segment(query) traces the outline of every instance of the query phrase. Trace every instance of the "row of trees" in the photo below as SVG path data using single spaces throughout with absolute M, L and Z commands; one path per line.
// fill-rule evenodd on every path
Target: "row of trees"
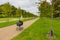
M 39 10 L 41 14 L 41 16 L 46 17 L 51 17 L 52 15 L 52 10 L 53 12 L 53 17 L 60 17 L 60 0 L 52 0 L 52 2 L 50 3 L 45 0 L 46 1 L 42 1 L 39 7 Z M 53 11 L 52 9 L 53 7 Z M 53 4 L 53 5 L 52 6 L 52 4 Z
M 34 17 L 35 16 L 35 17 L 37 16 L 33 14 L 29 12 L 26 12 L 26 11 L 19 8 L 16 8 L 8 3 L 4 3 L 6 4 L 0 5 L 0 17 L 21 17 L 19 16 L 23 15 L 23 17 Z

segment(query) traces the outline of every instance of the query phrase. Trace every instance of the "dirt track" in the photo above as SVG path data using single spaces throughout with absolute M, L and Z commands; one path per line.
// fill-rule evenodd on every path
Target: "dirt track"
M 37 20 L 39 18 L 35 19 L 24 22 L 23 27 L 25 28 L 21 31 L 16 31 L 16 26 L 17 28 L 16 24 L 14 25 L 9 26 L 4 28 L 0 28 L 0 40 L 12 40 L 10 39 L 16 36 L 26 29 L 27 28 Z

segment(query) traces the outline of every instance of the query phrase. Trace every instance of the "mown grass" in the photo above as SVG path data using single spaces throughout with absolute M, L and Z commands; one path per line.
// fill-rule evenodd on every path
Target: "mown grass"
M 0 28 L 6 27 L 12 25 L 16 24 L 19 20 L 14 20 L 16 21 L 4 22 L 0 23 Z M 32 19 L 32 18 L 28 19 L 23 19 L 24 22 Z M 2 20 L 3 20 L 3 19 L 2 18 Z M 10 20 L 11 20 L 11 19 L 10 18 Z
M 13 40 L 49 40 L 46 36 L 48 32 L 50 32 L 51 23 L 51 19 L 49 18 L 41 18 L 38 20 L 28 28 L 25 30 L 20 34 L 12 39 Z M 53 26 L 55 38 L 54 40 L 60 40 L 60 20 L 56 19 L 53 19 Z
M 12 20 L 17 19 L 15 20 L 19 20 L 19 18 L 0 18 L 0 21 Z M 34 17 L 30 17 L 28 18 L 21 18 L 24 19 L 32 19 Z
M 16 24 L 17 21 L 13 21 L 11 22 L 6 22 L 0 23 L 0 28 L 2 28 L 8 26 L 15 24 Z
M 17 19 L 19 18 L 0 18 L 0 21 L 5 21 L 9 19 L 10 20 Z

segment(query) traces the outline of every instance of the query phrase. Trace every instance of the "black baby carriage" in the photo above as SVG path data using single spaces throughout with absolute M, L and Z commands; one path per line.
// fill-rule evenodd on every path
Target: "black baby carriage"
M 20 21 L 18 23 L 17 21 L 17 26 L 16 30 L 23 30 L 22 24 L 23 26 L 23 21 L 18 20 Z

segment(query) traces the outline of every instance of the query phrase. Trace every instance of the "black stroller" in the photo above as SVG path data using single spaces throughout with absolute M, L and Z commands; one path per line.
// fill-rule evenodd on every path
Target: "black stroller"
M 19 20 L 17 23 L 18 28 L 17 26 L 16 30 L 18 31 L 19 30 L 23 30 L 22 24 L 23 26 L 23 21 Z

